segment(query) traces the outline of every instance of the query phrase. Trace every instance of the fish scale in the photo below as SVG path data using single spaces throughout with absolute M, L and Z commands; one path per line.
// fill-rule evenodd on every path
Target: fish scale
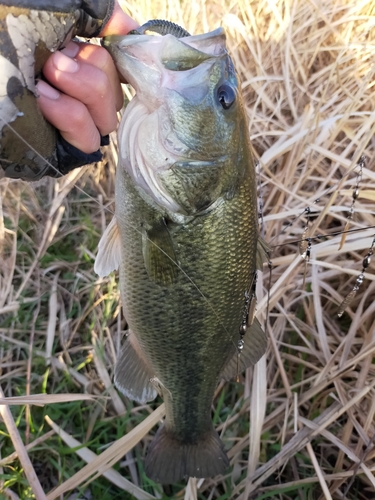
M 173 415 L 170 423 L 178 435 L 192 434 L 191 426 L 195 429 L 211 427 L 210 409 L 215 388 L 221 371 L 229 357 L 234 354 L 243 307 L 243 295 L 251 279 L 249 269 L 253 270 L 255 265 L 255 254 L 248 249 L 256 246 L 255 229 L 245 222 L 251 211 L 254 219 L 254 209 L 242 212 L 235 198 L 228 210 L 219 209 L 217 214 L 210 214 L 203 222 L 184 227 L 179 236 L 178 231 L 172 235 L 178 249 L 177 258 L 183 270 L 194 282 L 208 301 L 202 301 L 201 295 L 184 274 L 179 275 L 178 282 L 170 289 L 155 284 L 148 276 L 144 264 L 141 249 L 142 243 L 140 234 L 128 226 L 121 231 L 122 244 L 126 251 L 123 255 L 120 283 L 126 318 L 156 373 L 167 389 L 162 391 L 167 407 L 167 426 L 169 412 Z M 119 168 L 116 181 L 126 184 L 120 199 L 116 199 L 116 217 L 132 221 L 132 225 L 141 228 L 143 218 L 148 219 L 147 213 L 150 209 L 134 189 L 128 176 Z M 186 429 L 184 416 L 197 406 L 197 418 L 189 420 L 190 426 Z M 208 386 L 205 391 L 200 390 L 201 382 L 197 374 L 205 372 L 205 382 Z M 249 182 L 241 197 L 245 198 L 251 192 Z M 241 225 L 233 225 L 233 217 L 244 219 Z M 213 315 L 212 304 L 216 310 Z

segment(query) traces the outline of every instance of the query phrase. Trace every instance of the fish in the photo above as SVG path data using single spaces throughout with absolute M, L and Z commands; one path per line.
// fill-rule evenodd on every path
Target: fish
M 267 337 L 258 320 L 252 314 L 247 327 L 247 320 L 257 268 L 264 259 L 264 247 L 258 233 L 256 177 L 239 77 L 226 47 L 226 35 L 221 27 L 209 33 L 178 38 L 170 34 L 164 36 L 132 35 L 106 37 L 104 45 L 111 54 L 120 73 L 135 88 L 136 94 L 125 109 L 118 131 L 119 160 L 116 170 L 115 215 L 100 240 L 94 270 L 102 278 L 118 268 L 122 304 L 129 329 L 114 369 L 115 384 L 124 395 L 140 404 L 152 401 L 160 394 L 165 402 L 166 412 L 165 422 L 156 433 L 145 457 L 146 476 L 167 485 L 188 477 L 206 478 L 225 473 L 230 464 L 222 442 L 212 423 L 211 411 L 215 390 L 221 379 L 229 380 L 261 358 L 267 349 Z

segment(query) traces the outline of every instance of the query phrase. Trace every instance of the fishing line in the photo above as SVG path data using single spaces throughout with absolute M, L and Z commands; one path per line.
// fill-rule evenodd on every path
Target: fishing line
M 261 182 L 261 173 L 260 164 L 259 160 L 256 159 L 254 160 L 255 164 L 255 170 L 257 174 L 258 190 L 258 206 L 260 222 L 261 231 L 260 232 L 262 238 L 264 239 L 265 234 L 264 215 L 263 211 L 264 207 L 263 200 L 263 192 Z
M 284 243 L 278 244 L 270 247 L 271 251 L 277 248 L 290 245 L 291 244 L 297 244 L 305 241 L 307 244 L 309 240 L 324 240 L 330 237 L 335 236 L 339 236 L 343 234 L 350 234 L 364 231 L 368 229 L 375 229 L 375 225 L 371 225 L 361 228 L 355 228 L 347 230 L 343 230 L 330 232 L 326 234 L 320 234 L 306 238 L 295 240 L 291 240 Z
M 343 175 L 336 183 L 325 190 L 320 197 L 315 199 L 310 205 L 306 206 L 300 214 L 294 217 L 294 219 L 285 226 L 280 233 L 276 235 L 270 240 L 269 244 L 271 245 L 273 240 L 279 237 L 285 233 L 290 227 L 304 215 L 307 214 L 309 217 L 315 214 L 319 214 L 321 212 L 312 212 L 312 207 L 321 201 L 321 198 L 325 197 L 332 193 L 336 190 L 338 185 L 353 172 L 354 172 L 363 156 L 361 154 L 360 160 L 354 164 L 354 166 Z M 283 245 L 276 245 L 272 247 L 275 248 Z M 346 232 L 342 231 L 338 234 L 343 234 Z M 302 238 L 299 242 L 305 241 Z M 262 216 L 262 224 L 263 222 L 263 214 Z M 362 177 L 362 171 L 361 173 L 361 179 Z M 314 239 L 311 236 L 310 239 Z

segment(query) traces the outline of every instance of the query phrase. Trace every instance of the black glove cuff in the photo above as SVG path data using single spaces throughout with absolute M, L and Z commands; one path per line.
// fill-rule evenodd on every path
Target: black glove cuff
M 45 175 L 53 177 L 59 177 L 68 173 L 72 170 L 81 166 L 97 162 L 101 160 L 103 156 L 100 149 L 90 154 L 85 153 L 69 143 L 58 132 L 56 147 L 58 167 L 57 169 L 49 168 Z M 101 147 L 109 144 L 109 135 L 102 137 L 101 135 Z
M 81 16 L 77 24 L 77 28 L 75 33 L 77 36 L 88 37 L 94 37 L 98 36 L 112 15 L 114 8 L 115 0 L 82 0 L 82 4 L 80 8 Z
M 86 12 L 93 17 L 100 19 L 103 23 L 104 26 L 113 13 L 115 0 L 107 1 L 109 0 L 82 0 L 82 4 L 81 8 Z

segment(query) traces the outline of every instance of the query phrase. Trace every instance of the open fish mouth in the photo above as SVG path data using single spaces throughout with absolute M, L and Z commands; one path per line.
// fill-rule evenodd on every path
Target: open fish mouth
M 220 27 L 210 32 L 196 35 L 191 35 L 181 28 L 179 27 L 185 33 L 182 35 L 173 31 L 163 33 L 163 36 L 172 36 L 178 39 L 184 38 L 185 43 L 194 47 L 198 45 L 207 49 L 204 51 L 213 55 L 218 55 L 213 52 L 213 46 L 217 44 L 218 38 L 225 38 L 225 31 Z M 135 30 L 134 31 L 125 36 L 113 35 L 104 37 L 102 41 L 102 45 L 107 48 L 111 45 L 116 44 L 121 48 L 144 40 L 144 36 L 150 37 L 144 32 L 140 33 Z M 169 23 L 175 25 L 173 23 Z
M 102 44 L 114 57 L 118 68 L 127 81 L 138 91 L 141 84 L 137 76 L 142 66 L 143 77 L 150 85 L 155 81 L 145 74 L 146 68 L 151 74 L 153 70 L 163 71 L 165 69 L 177 72 L 183 72 L 198 67 L 202 62 L 227 55 L 225 43 L 225 33 L 221 27 L 211 32 L 198 35 L 186 36 L 182 39 L 169 34 L 162 36 L 139 35 L 135 34 L 123 36 L 109 36 L 104 38 Z M 122 62 L 115 56 L 120 52 L 122 53 Z M 147 50 L 143 49 L 147 44 Z

